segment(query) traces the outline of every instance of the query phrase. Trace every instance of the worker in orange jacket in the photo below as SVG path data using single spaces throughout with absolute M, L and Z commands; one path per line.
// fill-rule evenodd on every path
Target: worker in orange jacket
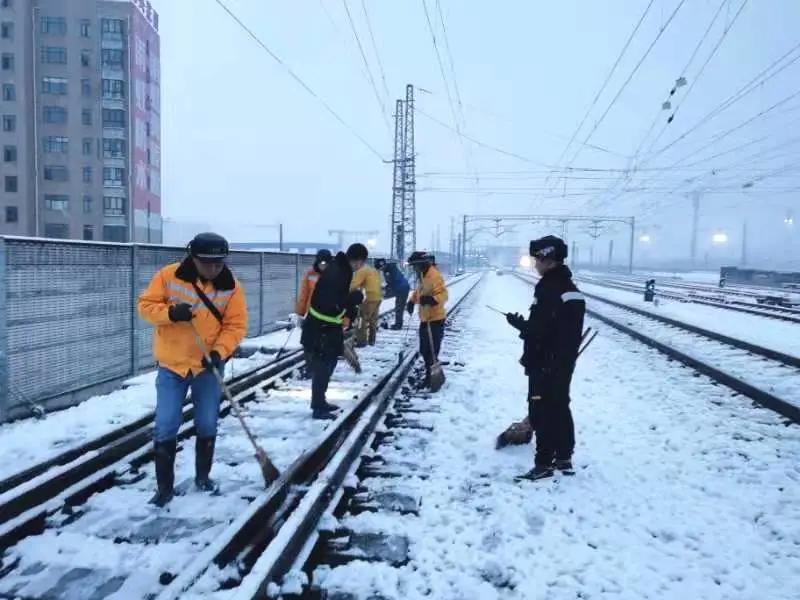
M 305 273 L 301 282 L 300 291 L 295 308 L 295 312 L 301 319 L 305 317 L 308 312 L 312 295 L 321 274 L 333 258 L 331 252 L 326 249 L 321 249 L 317 253 L 312 267 Z
M 241 286 L 225 263 L 229 250 L 227 241 L 215 233 L 200 233 L 191 241 L 188 248 L 189 254 L 181 263 L 171 264 L 158 271 L 139 298 L 138 307 L 140 317 L 156 327 L 153 338 L 153 353 L 158 364 L 154 437 L 154 453 L 158 490 L 150 502 L 162 507 L 172 499 L 174 486 L 174 463 L 177 447 L 176 437 L 182 421 L 182 411 L 187 392 L 191 388 L 196 434 L 195 463 L 195 484 L 202 491 L 216 492 L 218 488 L 209 476 L 213 459 L 221 392 L 217 379 L 211 369 L 224 373 L 224 362 L 230 358 L 246 333 L 248 321 L 245 294 Z M 210 354 L 207 361 L 196 336 L 201 339 Z
M 350 290 L 360 290 L 364 292 L 365 299 L 360 308 L 360 322 L 355 334 L 357 347 L 363 347 L 367 345 L 375 345 L 381 303 L 383 298 L 382 285 L 380 274 L 376 269 L 366 263 L 368 256 L 368 249 L 362 244 L 352 244 L 357 252 L 356 263 L 356 270 L 353 275 Z
M 418 304 L 420 324 L 419 334 L 420 352 L 424 360 L 426 369 L 426 376 L 422 387 L 430 387 L 431 366 L 438 357 L 444 333 L 446 314 L 445 305 L 449 296 L 443 277 L 434 264 L 434 257 L 429 253 L 422 251 L 414 251 L 407 261 L 413 267 L 417 274 L 418 284 L 407 305 L 408 314 L 413 316 L 414 306 Z

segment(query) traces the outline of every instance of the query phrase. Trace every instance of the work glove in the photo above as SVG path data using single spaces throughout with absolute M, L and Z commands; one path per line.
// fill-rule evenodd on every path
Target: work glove
M 170 306 L 168 310 L 168 315 L 171 322 L 189 322 L 193 319 L 192 306 L 187 303 L 180 303 L 175 305 Z
M 220 355 L 217 351 L 210 351 L 208 358 L 203 357 L 202 362 L 202 366 L 206 369 L 214 368 L 216 370 L 220 373 L 222 373 L 222 369 L 223 363 L 222 359 Z
M 412 302 L 408 302 L 406 306 L 406 311 L 407 311 L 409 315 L 413 315 L 414 309 L 414 303 Z
M 438 303 L 433 296 L 425 295 L 420 297 L 420 305 L 423 306 L 436 306 L 439 304 Z
M 525 326 L 526 322 L 523 316 L 518 313 L 507 313 L 506 316 L 507 321 L 511 326 L 520 331 L 522 331 Z

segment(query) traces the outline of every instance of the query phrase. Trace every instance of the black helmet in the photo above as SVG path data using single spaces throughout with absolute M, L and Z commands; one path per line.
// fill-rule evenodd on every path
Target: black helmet
M 331 262 L 333 258 L 332 254 L 329 250 L 325 249 L 320 249 L 316 254 L 314 264 L 315 266 Z
M 194 257 L 204 262 L 221 262 L 229 255 L 229 244 L 225 238 L 215 233 L 207 232 L 197 234 L 188 246 L 189 253 Z
M 433 255 L 432 255 L 426 251 L 415 251 L 408 257 L 408 264 L 416 266 L 417 265 L 434 264 L 435 260 Z
M 346 255 L 349 260 L 366 260 L 368 257 L 368 251 L 365 245 L 358 243 L 354 243 L 347 249 Z
M 550 258 L 557 261 L 563 261 L 568 256 L 568 248 L 564 241 L 556 236 L 549 235 L 538 239 L 530 241 L 530 256 L 537 258 Z
M 380 270 L 384 269 L 387 264 L 387 260 L 383 258 L 379 258 L 374 261 L 374 267 L 379 270 Z

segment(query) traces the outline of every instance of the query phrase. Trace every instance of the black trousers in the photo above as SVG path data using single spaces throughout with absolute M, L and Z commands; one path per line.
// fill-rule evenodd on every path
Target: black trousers
M 444 333 L 444 320 L 420 323 L 419 335 L 420 347 L 420 352 L 427 368 L 430 368 L 439 354 Z M 431 336 L 429 338 L 428 331 L 429 324 Z M 433 346 L 431 348 L 430 340 L 432 336 Z
M 330 380 L 338 362 L 338 357 L 334 355 L 318 353 L 310 353 L 310 359 L 309 368 L 312 380 L 312 389 L 311 406 L 312 410 L 323 407 L 326 403 L 326 394 Z
M 395 325 L 398 329 L 403 327 L 404 319 L 404 315 L 408 298 L 409 292 L 398 294 L 395 297 Z
M 540 465 L 550 465 L 554 459 L 570 459 L 574 450 L 575 442 L 574 424 L 570 408 L 569 381 L 553 382 L 547 377 L 539 377 L 529 376 L 529 391 L 528 396 L 529 418 L 536 436 L 536 443 L 535 464 Z

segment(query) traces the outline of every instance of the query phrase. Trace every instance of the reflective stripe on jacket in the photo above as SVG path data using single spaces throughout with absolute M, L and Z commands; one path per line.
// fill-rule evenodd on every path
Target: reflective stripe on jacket
M 373 302 L 379 302 L 383 299 L 382 286 L 380 275 L 378 271 L 369 265 L 365 265 L 353 274 L 353 276 L 350 287 L 351 290 L 363 289 L 365 291 L 366 301 Z
M 310 268 L 304 275 L 302 279 L 300 293 L 295 306 L 295 313 L 301 316 L 305 316 L 308 312 L 312 295 L 320 275 L 314 268 Z
M 246 334 L 248 321 L 245 295 L 241 286 L 227 267 L 214 282 L 201 282 L 190 258 L 181 263 L 171 264 L 156 273 L 148 286 L 139 297 L 138 312 L 143 319 L 156 327 L 153 338 L 153 353 L 159 365 L 184 377 L 190 372 L 195 373 L 202 371 L 202 351 L 198 346 L 192 328 L 193 324 L 204 341 L 209 351 L 217 351 L 223 359 L 229 358 Z M 169 306 L 184 302 L 191 305 L 194 316 L 192 323 L 175 323 L 169 320 Z M 199 297 L 193 287 L 193 280 L 223 315 L 222 323 L 211 313 Z
M 415 304 L 419 304 L 419 299 L 423 296 L 433 296 L 437 303 L 436 306 L 419 306 L 419 317 L 422 322 L 439 321 L 446 319 L 446 310 L 445 305 L 449 296 L 443 277 L 436 267 L 431 266 L 419 282 L 417 288 L 411 295 L 410 301 Z

